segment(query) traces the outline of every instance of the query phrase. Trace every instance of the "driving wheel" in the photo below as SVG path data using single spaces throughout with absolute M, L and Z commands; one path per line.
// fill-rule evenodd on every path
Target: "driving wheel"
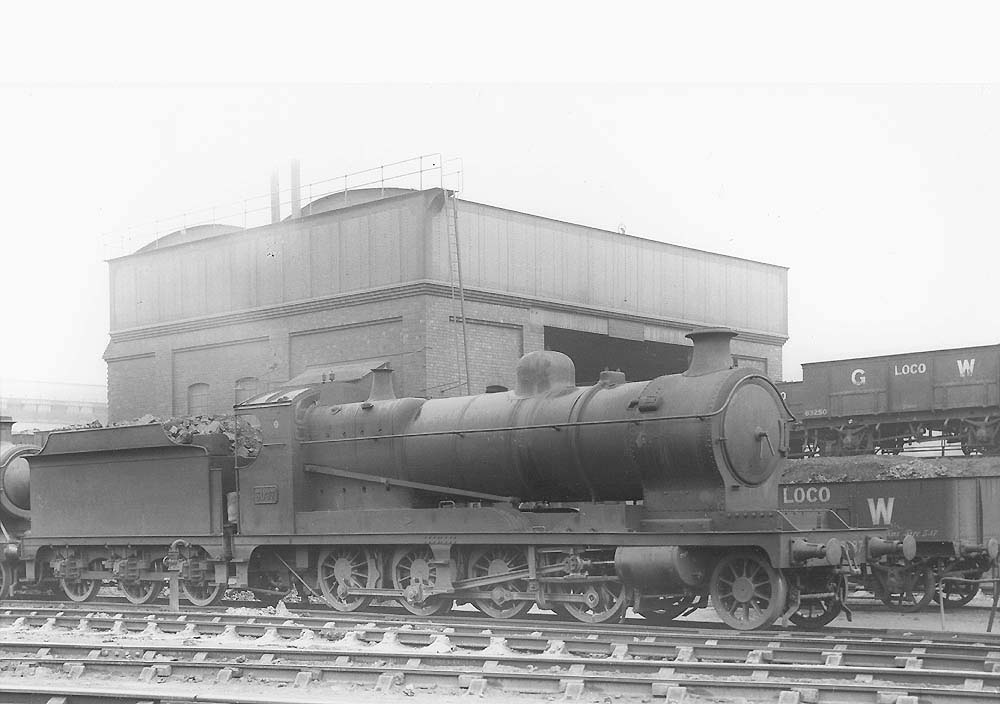
M 376 587 L 380 578 L 376 556 L 372 551 L 360 546 L 340 546 L 321 552 L 318 558 L 318 569 L 319 585 L 325 600 L 334 609 L 345 612 L 356 611 L 367 607 L 371 602 L 371 597 L 361 596 L 350 596 L 346 593 L 349 588 L 371 589 Z
M 782 614 L 787 600 L 787 584 L 785 579 L 763 555 L 750 551 L 741 551 L 726 555 L 720 560 L 713 571 L 710 582 L 711 600 L 716 611 L 724 623 L 737 630 L 752 630 L 770 627 Z
M 394 588 L 403 591 L 404 597 L 397 601 L 404 609 L 418 616 L 431 616 L 448 611 L 453 603 L 453 599 L 438 596 L 424 597 L 425 592 L 436 585 L 437 567 L 434 563 L 432 551 L 428 546 L 399 548 L 392 557 L 391 573 Z
M 510 546 L 491 546 L 477 549 L 470 555 L 468 569 L 469 579 L 498 576 L 527 570 L 527 555 L 522 548 Z M 526 592 L 527 586 L 525 580 L 519 579 L 482 588 L 491 592 L 491 598 L 474 600 L 473 605 L 481 612 L 494 618 L 507 619 L 515 617 L 523 613 L 531 606 L 533 602 L 513 599 L 513 594 Z

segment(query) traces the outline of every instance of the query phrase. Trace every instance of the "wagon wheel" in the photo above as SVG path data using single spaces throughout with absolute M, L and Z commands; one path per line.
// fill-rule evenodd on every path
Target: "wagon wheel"
M 846 598 L 847 586 L 846 578 L 840 578 L 833 584 L 828 584 L 823 587 L 832 592 L 831 596 L 799 603 L 799 608 L 788 619 L 796 626 L 803 629 L 817 629 L 828 624 L 838 616 L 843 609 L 843 603 Z
M 652 625 L 668 625 L 694 605 L 697 597 L 689 595 L 685 595 L 678 597 L 671 597 L 655 600 L 649 605 L 645 605 L 637 612 Z
M 750 551 L 739 551 L 724 556 L 715 567 L 710 582 L 710 592 L 713 605 L 723 622 L 737 630 L 750 630 L 770 627 L 782 614 L 787 600 L 787 584 L 785 578 L 771 566 L 767 558 Z
M 470 579 L 507 574 L 507 573 L 528 570 L 528 557 L 523 549 L 511 546 L 490 546 L 474 550 L 469 558 L 468 575 Z M 514 592 L 524 593 L 528 590 L 525 580 L 521 579 L 486 587 L 491 590 L 491 598 L 474 600 L 473 605 L 481 612 L 493 618 L 506 619 L 515 617 L 523 613 L 533 604 L 529 601 L 519 601 L 511 598 Z
M 453 599 L 442 597 L 424 597 L 423 592 L 436 584 L 436 566 L 433 562 L 433 554 L 429 546 L 399 548 L 394 554 L 391 561 L 391 570 L 393 587 L 404 592 L 404 597 L 399 599 L 398 603 L 409 612 L 419 616 L 431 616 L 450 610 L 453 603 Z
M 879 596 L 885 605 L 894 611 L 905 613 L 915 612 L 921 610 L 930 602 L 933 597 L 936 586 L 936 581 L 932 570 L 926 567 L 911 565 L 897 565 L 884 568 L 884 573 L 880 585 Z
M 550 590 L 554 596 L 569 595 L 585 597 L 583 601 L 562 602 L 550 607 L 559 615 L 567 615 L 578 621 L 586 623 L 603 623 L 611 621 L 620 621 L 624 616 L 628 603 L 626 587 L 616 580 L 610 578 L 606 581 L 571 583 L 562 584 L 556 583 L 549 583 Z
M 86 579 L 68 580 L 64 578 L 60 580 L 60 586 L 68 598 L 75 602 L 84 602 L 89 601 L 95 598 L 102 584 L 102 579 Z M 103 560 L 99 558 L 91 561 L 88 565 L 88 571 L 94 571 L 103 569 Z
M 151 603 L 159 596 L 163 588 L 163 581 L 141 580 L 132 580 L 130 581 L 119 581 L 118 588 L 128 601 L 134 604 L 142 605 Z
M 380 577 L 376 556 L 371 550 L 358 546 L 339 546 L 320 553 L 318 557 L 318 575 L 319 585 L 325 600 L 331 607 L 339 611 L 349 612 L 363 609 L 370 605 L 372 598 L 364 596 L 349 596 L 345 593 L 351 588 L 371 589 L 377 587 Z
M 945 596 L 944 608 L 947 609 L 959 608 L 969 603 L 979 593 L 980 589 L 979 584 L 959 583 L 946 581 L 941 585 Z M 935 603 L 939 603 L 939 595 L 936 589 L 933 593 L 932 598 Z

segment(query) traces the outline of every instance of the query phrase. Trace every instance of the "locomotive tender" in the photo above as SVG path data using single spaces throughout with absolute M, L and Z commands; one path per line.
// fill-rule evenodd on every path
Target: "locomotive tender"
M 903 543 L 879 538 L 885 531 L 851 529 L 830 510 L 778 510 L 778 470 L 787 450 L 787 425 L 792 418 L 771 381 L 749 370 L 731 368 L 730 330 L 692 332 L 693 360 L 687 372 L 629 384 L 621 372 L 604 372 L 595 386 L 577 388 L 572 360 L 557 352 L 532 352 L 521 359 L 513 391 L 442 399 L 395 398 L 389 370 L 375 372 L 370 398 L 362 403 L 332 403 L 322 384 L 262 394 L 236 406 L 237 417 L 259 431 L 263 444 L 252 461 L 233 458 L 222 436 L 196 436 L 190 445 L 174 444 L 157 425 L 53 433 L 31 463 L 31 529 L 21 537 L 6 536 L 3 590 L 57 583 L 71 600 L 90 600 L 103 582 L 115 582 L 129 599 L 139 604 L 156 598 L 171 570 L 178 571 L 182 595 L 193 604 L 210 605 L 232 586 L 277 599 L 295 585 L 345 612 L 364 608 L 374 600 L 394 600 L 414 614 L 433 615 L 465 601 L 497 619 L 517 616 L 534 604 L 590 623 L 619 618 L 630 605 L 651 619 L 670 619 L 709 598 L 725 624 L 742 630 L 767 627 L 786 614 L 807 624 L 839 612 L 848 566 L 903 551 Z
M 1000 454 L 1000 345 L 994 345 L 802 364 L 803 381 L 777 384 L 783 397 L 800 422 L 792 429 L 791 456 L 867 454 L 877 452 L 897 455 L 907 444 L 935 436 L 959 445 L 964 453 Z

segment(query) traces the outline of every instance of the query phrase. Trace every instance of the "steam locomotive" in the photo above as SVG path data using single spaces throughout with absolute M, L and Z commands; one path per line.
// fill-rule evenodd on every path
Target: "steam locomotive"
M 20 534 L 4 529 L 2 593 L 58 586 L 72 601 L 92 600 L 103 583 L 113 583 L 134 603 L 150 602 L 173 573 L 187 602 L 210 605 L 228 588 L 251 589 L 264 598 L 279 598 L 293 589 L 321 597 L 335 609 L 352 612 L 389 599 L 416 615 L 435 615 L 462 601 L 495 618 L 513 618 L 535 605 L 588 623 L 619 619 L 628 607 L 657 622 L 711 602 L 723 621 L 735 629 L 767 628 L 783 615 L 805 626 L 826 623 L 840 612 L 849 567 L 912 550 L 908 542 L 886 540 L 880 529 L 852 530 L 830 509 L 778 509 L 778 482 L 792 418 L 772 382 L 749 369 L 732 369 L 728 329 L 692 332 L 693 358 L 687 372 L 629 384 L 621 372 L 604 372 L 595 386 L 577 388 L 572 360 L 556 351 L 531 352 L 519 361 L 514 390 L 455 398 L 395 398 L 389 370 L 374 370 L 371 396 L 362 403 L 337 403 L 324 384 L 273 391 L 245 401 L 234 409 L 245 432 L 259 435 L 262 444 L 252 458 L 234 457 L 224 436 L 196 435 L 190 444 L 173 443 L 158 424 L 53 433 L 30 462 L 30 498 L 22 463 L 0 469 L 4 515 L 30 520 L 30 529 Z

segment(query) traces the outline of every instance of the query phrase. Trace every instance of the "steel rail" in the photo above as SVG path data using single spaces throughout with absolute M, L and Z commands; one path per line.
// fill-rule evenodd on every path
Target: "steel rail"
M 773 663 L 764 651 L 755 651 L 741 663 L 698 660 L 685 651 L 670 659 L 630 659 L 627 650 L 602 658 L 583 658 L 566 654 L 556 646 L 542 656 L 513 653 L 499 637 L 483 653 L 456 652 L 443 634 L 429 647 L 415 648 L 400 644 L 392 631 L 380 642 L 363 648 L 347 637 L 341 647 L 291 649 L 202 643 L 191 645 L 140 643 L 135 646 L 77 643 L 0 642 L 2 668 L 22 677 L 40 675 L 48 679 L 60 673 L 73 680 L 95 673 L 102 677 L 122 673 L 150 683 L 171 681 L 175 678 L 226 683 L 243 678 L 257 682 L 291 682 L 301 686 L 334 682 L 372 685 L 386 692 L 404 682 L 411 687 L 448 685 L 484 689 L 491 682 L 509 691 L 563 691 L 569 699 L 582 697 L 584 690 L 639 695 L 667 694 L 669 687 L 695 686 L 713 691 L 800 691 L 850 692 L 870 701 L 895 701 L 901 696 L 931 697 L 934 702 L 995 702 L 1000 695 L 1000 673 L 972 669 L 952 671 L 924 669 L 918 661 L 899 663 L 894 667 L 845 665 L 834 653 L 823 663 Z
M 822 664 L 834 653 L 844 664 L 880 664 L 888 668 L 916 657 L 932 669 L 961 670 L 1000 666 L 1000 646 L 985 644 L 973 633 L 966 642 L 928 640 L 927 634 L 893 638 L 884 632 L 874 641 L 871 633 L 839 633 L 835 641 L 822 635 L 787 632 L 748 633 L 683 629 L 636 629 L 621 625 L 613 629 L 597 629 L 582 623 L 581 628 L 565 627 L 561 624 L 521 624 L 492 623 L 485 630 L 480 623 L 459 625 L 379 623 L 358 619 L 331 620 L 288 615 L 272 616 L 222 615 L 200 617 L 157 618 L 153 615 L 43 614 L 18 615 L 0 612 L 0 635 L 44 636 L 48 639 L 58 635 L 97 636 L 110 634 L 133 637 L 195 637 L 266 638 L 276 643 L 294 641 L 306 630 L 331 643 L 349 637 L 361 645 L 382 642 L 390 632 L 402 646 L 429 647 L 443 634 L 453 646 L 468 649 L 486 649 L 498 638 L 503 638 L 509 649 L 532 656 L 549 651 L 556 642 L 564 653 L 585 657 L 609 657 L 625 648 L 633 658 L 670 659 L 685 653 L 696 659 L 704 657 L 720 661 L 743 662 L 755 652 L 766 652 L 773 662 Z

